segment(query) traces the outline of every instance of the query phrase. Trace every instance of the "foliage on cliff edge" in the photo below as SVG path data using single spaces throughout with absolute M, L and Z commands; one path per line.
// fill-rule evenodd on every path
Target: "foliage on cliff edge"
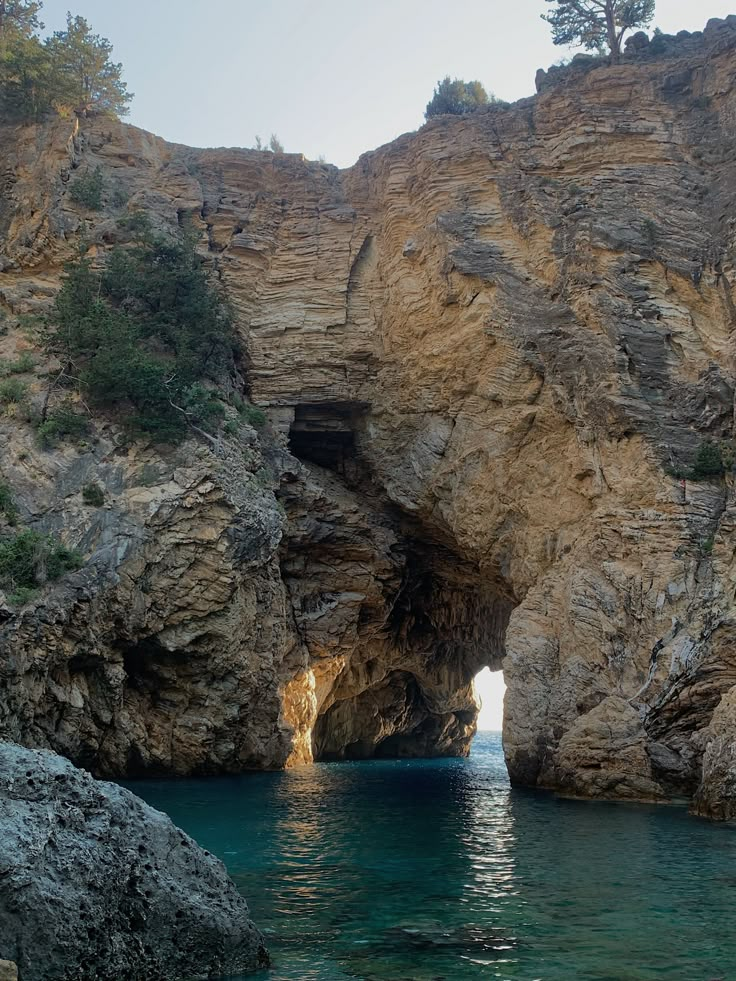
M 63 114 L 98 112 L 121 116 L 127 113 L 131 97 L 122 78 L 122 65 L 111 60 L 112 46 L 108 40 L 93 33 L 85 18 L 68 13 L 65 30 L 55 32 L 51 37 L 41 40 L 38 31 L 43 27 L 38 17 L 42 4 L 33 0 L 0 0 L 0 113 L 6 118 L 21 120 L 35 120 L 53 111 Z

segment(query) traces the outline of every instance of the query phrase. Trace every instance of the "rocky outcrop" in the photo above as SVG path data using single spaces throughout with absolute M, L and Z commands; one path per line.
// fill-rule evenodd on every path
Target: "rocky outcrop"
M 293 642 L 283 614 L 283 590 L 275 555 L 281 535 L 281 518 L 271 494 L 245 465 L 242 452 L 219 459 L 195 447 L 166 456 L 133 450 L 119 451 L 104 433 L 88 448 L 61 454 L 39 451 L 29 434 L 25 459 L 4 460 L 4 473 L 11 477 L 19 505 L 44 530 L 64 530 L 91 558 L 82 570 L 23 607 L 3 626 L 7 657 L 0 667 L 5 689 L 0 708 L 5 736 L 31 745 L 50 746 L 102 774 L 233 769 L 268 763 L 283 765 L 291 748 L 279 725 L 280 702 L 275 672 Z M 81 491 L 92 479 L 103 489 L 105 504 L 99 508 L 86 505 Z M 250 729 L 239 722 L 244 713 L 252 720 Z M 244 444 L 256 434 L 242 433 Z
M 719 820 L 736 820 L 736 686 L 723 696 L 712 717 L 709 725 L 700 735 L 700 741 L 704 746 L 701 782 L 694 800 L 694 812 L 701 816 Z
M 653 773 L 653 758 L 647 751 L 647 737 L 640 712 L 627 700 L 615 695 L 610 695 L 588 712 L 581 714 L 561 738 L 547 777 L 549 785 L 564 793 L 581 797 L 630 798 L 641 800 L 657 800 L 665 796 Z
M 214 448 L 188 443 L 175 452 L 121 447 L 114 425 L 97 419 L 94 440 L 82 451 L 40 452 L 22 420 L 1 419 L 2 470 L 30 523 L 55 529 L 86 552 L 87 566 L 6 619 L 0 685 L 3 733 L 16 740 L 58 749 L 100 773 L 206 772 L 307 762 L 316 756 L 466 752 L 474 727 L 473 675 L 484 665 L 504 669 L 508 686 L 504 741 L 512 781 L 578 794 L 656 799 L 696 792 L 715 707 L 736 682 L 733 543 L 734 497 L 731 477 L 683 485 L 671 473 L 690 465 L 703 441 L 733 438 L 734 194 L 733 170 L 736 26 L 720 20 L 666 50 L 548 78 L 537 97 L 461 117 L 440 117 L 340 171 L 293 155 L 175 147 L 131 127 L 97 119 L 7 130 L 2 141 L 7 181 L 0 222 L 3 238 L 0 295 L 9 319 L 0 356 L 25 344 L 22 319 L 46 308 L 82 232 L 95 257 L 126 237 L 125 215 L 145 208 L 158 228 L 175 230 L 187 215 L 201 231 L 202 250 L 233 304 L 247 348 L 246 386 L 270 420 L 260 433 L 245 425 Z M 77 173 L 99 166 L 105 178 L 105 209 L 84 213 L 67 192 Z M 96 469 L 107 494 L 104 511 L 91 513 L 78 498 L 80 483 Z
M 15 962 L 24 981 L 152 979 L 171 981 L 249 972 L 268 965 L 262 938 L 249 919 L 247 907 L 221 863 L 174 826 L 169 819 L 117 785 L 98 782 L 51 752 L 25 750 L 6 743 L 0 745 L 0 955 Z

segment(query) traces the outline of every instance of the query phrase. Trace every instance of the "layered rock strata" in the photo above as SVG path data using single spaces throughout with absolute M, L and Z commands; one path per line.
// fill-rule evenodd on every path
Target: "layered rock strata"
M 5 131 L 0 295 L 10 323 L 0 357 L 23 347 L 22 318 L 47 308 L 82 234 L 96 256 L 127 237 L 121 218 L 143 208 L 161 230 L 194 220 L 206 256 L 232 303 L 247 347 L 246 387 L 271 420 L 263 433 L 245 427 L 216 447 L 122 449 L 115 426 L 99 418 L 91 446 L 49 453 L 36 449 L 29 426 L 6 416 L 0 423 L 3 473 L 31 524 L 60 532 L 89 556 L 85 568 L 19 611 L 6 611 L 0 679 L 3 732 L 11 739 L 57 749 L 102 774 L 223 771 L 352 756 L 465 752 L 474 729 L 473 675 L 484 665 L 504 669 L 508 687 L 503 740 L 512 781 L 583 795 L 655 799 L 696 793 L 705 801 L 718 756 L 718 703 L 736 685 L 732 478 L 683 485 L 670 473 L 690 465 L 703 441 L 733 438 L 734 206 L 736 27 L 731 19 L 617 66 L 591 65 L 547 80 L 535 98 L 462 117 L 442 117 L 362 158 L 346 172 L 291 155 L 175 147 L 132 127 L 97 119 Z M 101 167 L 107 204 L 100 214 L 80 211 L 67 190 L 77 175 Z M 92 472 L 106 488 L 106 508 L 90 514 L 78 493 Z
M 24 981 L 116 981 L 145 978 L 154 981 L 186 981 L 254 971 L 268 964 L 262 937 L 249 919 L 247 906 L 226 873 L 223 864 L 201 848 L 166 817 L 117 785 L 96 781 L 53 753 L 27 750 L 3 742 L 0 749 L 0 956 L 13 959 Z

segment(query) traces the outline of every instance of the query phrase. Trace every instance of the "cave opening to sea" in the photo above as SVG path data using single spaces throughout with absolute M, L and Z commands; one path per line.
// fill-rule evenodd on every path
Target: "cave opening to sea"
M 274 418 L 288 440 L 288 448 L 320 487 L 326 487 L 352 514 L 347 528 L 336 529 L 332 512 L 323 514 L 319 504 L 307 518 L 300 500 L 294 501 L 288 481 L 280 491 L 284 512 L 297 524 L 312 527 L 309 536 L 292 535 L 286 546 L 283 566 L 302 635 L 312 658 L 307 670 L 307 686 L 313 686 L 316 715 L 307 720 L 299 707 L 303 682 L 300 677 L 293 696 L 287 696 L 289 719 L 303 714 L 299 758 L 323 762 L 380 758 L 421 758 L 467 756 L 476 727 L 478 689 L 485 706 L 479 720 L 481 730 L 501 731 L 504 681 L 501 670 L 510 615 L 518 602 L 503 566 L 482 566 L 477 551 L 458 539 L 454 530 L 438 513 L 431 515 L 411 499 L 396 494 L 391 477 L 372 450 L 368 402 L 308 400 L 280 408 Z M 440 432 L 413 453 L 437 453 L 433 440 L 444 438 Z M 330 664 L 325 653 L 338 649 L 341 655 Z M 379 554 L 381 569 L 369 576 Z M 409 450 L 406 465 L 415 466 Z
M 479 732 L 501 732 L 503 724 L 503 705 L 506 688 L 502 670 L 492 670 L 485 666 L 474 678 L 476 696 L 480 705 L 477 722 L 477 728 Z

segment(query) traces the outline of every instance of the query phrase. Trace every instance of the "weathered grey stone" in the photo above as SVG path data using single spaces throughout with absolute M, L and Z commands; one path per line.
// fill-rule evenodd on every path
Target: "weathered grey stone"
M 701 781 L 693 801 L 693 811 L 700 816 L 718 820 L 736 820 L 736 686 L 723 696 L 713 715 L 709 726 L 701 735 L 701 740 L 704 744 Z
M 641 50 L 647 48 L 650 42 L 647 34 L 643 31 L 639 31 L 628 37 L 625 43 L 625 49 L 627 53 Z
M 186 981 L 257 970 L 268 962 L 262 938 L 249 918 L 247 907 L 221 863 L 171 823 L 170 819 L 115 784 L 98 782 L 53 753 L 26 749 L 0 742 L 0 955 L 17 962 L 23 981 Z

